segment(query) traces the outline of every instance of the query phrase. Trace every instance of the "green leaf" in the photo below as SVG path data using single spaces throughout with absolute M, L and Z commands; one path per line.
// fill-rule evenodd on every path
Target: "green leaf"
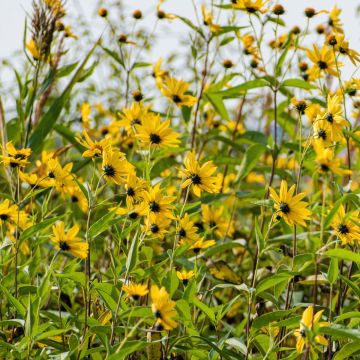
M 99 235 L 103 232 L 110 229 L 108 225 L 115 215 L 116 211 L 117 210 L 112 210 L 111 212 L 107 213 L 93 224 L 89 229 L 89 235 L 91 238 L 95 237 Z
M 57 217 L 56 217 L 49 219 L 43 220 L 43 221 L 28 228 L 23 231 L 20 236 L 19 241 L 20 242 L 21 242 L 27 239 L 41 231 L 44 230 L 53 224 L 58 220 L 61 219 L 61 216 Z
M 328 326 L 320 327 L 319 332 L 322 334 L 329 335 L 336 338 L 337 339 L 349 339 L 360 340 L 360 331 L 356 329 L 351 329 L 338 325 L 332 325 Z
M 44 114 L 31 135 L 29 141 L 29 147 L 31 147 L 33 152 L 37 153 L 41 151 L 45 139 L 52 129 L 59 117 L 61 112 L 69 98 L 72 90 L 75 85 L 79 80 L 83 74 L 83 71 L 85 66 L 95 49 L 99 42 L 96 42 L 83 61 L 80 65 L 75 74 L 61 95 L 57 98 L 55 100 L 46 113 Z
M 82 272 L 71 272 L 67 273 L 56 273 L 55 276 L 59 278 L 65 278 L 73 281 L 78 283 L 83 286 L 85 286 L 86 281 L 85 274 Z
M 349 359 L 351 355 L 360 350 L 360 342 L 358 341 L 353 341 L 355 342 L 348 343 L 344 345 L 338 350 L 333 358 L 333 360 L 338 360 Z
M 340 274 L 340 278 L 352 289 L 359 299 L 360 299 L 360 289 L 356 284 L 346 277 L 341 275 Z
M 352 261 L 357 263 L 360 264 L 360 254 L 358 254 L 346 249 L 336 248 L 337 249 L 332 249 L 325 252 L 325 255 L 329 257 L 333 257 L 341 259 L 347 261 Z
M 3 285 L 0 285 L 0 288 L 3 294 L 15 308 L 20 315 L 24 318 L 25 318 L 26 314 L 26 310 L 22 303 L 13 296 L 10 293 Z
M 275 322 L 289 315 L 294 312 L 299 308 L 296 307 L 289 310 L 280 310 L 264 314 L 254 319 L 251 329 L 254 330 L 259 330 L 259 329 L 268 325 L 273 322 Z
M 266 146 L 262 144 L 255 144 L 251 146 L 250 146 L 246 152 L 239 169 L 239 179 L 241 180 L 245 178 L 256 165 L 258 160 L 263 153 L 265 152 L 266 148 Z
M 211 322 L 215 324 L 216 320 L 215 314 L 212 309 L 202 302 L 195 296 L 194 296 L 192 300 L 193 304 L 201 310 L 211 321 Z
M 327 278 L 330 284 L 335 284 L 338 278 L 339 271 L 338 266 L 338 259 L 334 257 L 335 258 L 331 258 L 327 274 Z
M 126 260 L 126 269 L 129 274 L 136 265 L 138 260 L 138 247 L 139 237 L 137 233 L 136 233 L 131 243 L 130 249 Z
M 279 273 L 271 276 L 261 281 L 256 287 L 256 294 L 259 294 L 269 289 L 274 287 L 278 284 L 284 281 L 289 279 L 292 275 L 288 273 Z
M 308 82 L 304 80 L 300 79 L 286 79 L 282 84 L 282 86 L 287 87 L 294 87 L 303 89 L 308 90 L 315 89 L 316 87 Z
M 223 119 L 230 120 L 229 115 L 225 106 L 223 100 L 222 96 L 218 93 L 205 92 L 204 95 L 205 98 L 211 103 L 215 110 Z
M 259 224 L 258 219 L 259 218 L 255 217 L 255 231 L 257 247 L 260 255 L 265 247 L 265 242 L 264 237 L 262 233 Z
M 117 307 L 117 303 L 119 296 L 119 292 L 115 287 L 115 286 L 109 283 L 93 283 L 93 286 L 96 290 L 106 305 L 108 309 L 115 313 Z

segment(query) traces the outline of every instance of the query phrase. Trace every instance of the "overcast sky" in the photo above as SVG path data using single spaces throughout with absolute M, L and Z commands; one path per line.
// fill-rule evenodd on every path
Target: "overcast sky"
M 280 1 L 286 8 L 286 21 L 289 27 L 296 25 L 305 26 L 305 20 L 303 16 L 303 9 L 309 6 L 319 9 L 330 9 L 336 2 L 343 10 L 341 17 L 344 24 L 345 32 L 350 41 L 350 45 L 354 48 L 360 49 L 360 19 L 356 17 L 356 9 L 360 4 L 360 0 L 315 0 L 284 0 Z M 14 50 L 21 49 L 25 15 L 31 7 L 32 0 L 0 0 L 0 60 L 5 57 L 9 58 Z M 168 30 L 169 26 L 163 23 L 161 25 L 162 29 L 158 29 L 162 34 L 156 48 L 156 53 L 153 60 L 157 60 L 159 53 L 164 56 L 177 46 L 179 38 L 178 34 L 187 30 L 179 21 L 173 21 L 169 32 Z M 99 3 L 95 0 L 67 0 L 67 9 L 73 12 L 77 12 L 79 16 L 85 17 L 93 22 L 91 27 L 94 31 L 94 36 L 98 36 L 104 28 L 104 23 L 98 16 L 93 16 L 96 4 Z M 158 0 L 124 0 L 129 8 L 129 15 L 133 9 L 140 9 L 144 12 L 145 18 L 143 24 L 153 25 L 155 18 L 155 8 Z M 163 7 L 169 11 L 178 14 L 189 17 L 194 19 L 194 13 L 192 4 L 192 0 L 167 0 Z M 203 0 L 194 0 L 195 3 L 202 4 Z M 76 32 L 76 24 L 73 23 L 72 26 Z M 324 15 L 319 15 L 318 20 Z M 106 1 L 104 3 L 106 7 Z

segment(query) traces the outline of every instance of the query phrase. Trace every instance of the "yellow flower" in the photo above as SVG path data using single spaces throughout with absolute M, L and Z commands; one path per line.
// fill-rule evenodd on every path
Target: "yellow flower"
M 311 104 L 306 108 L 305 112 L 305 116 L 306 115 L 308 119 L 311 124 L 314 123 L 318 115 L 320 114 L 321 110 L 321 106 L 318 104 Z
M 86 212 L 88 211 L 88 201 L 86 197 L 82 191 L 78 186 L 72 186 L 74 187 L 69 187 L 68 192 L 72 203 L 77 204 L 81 211 L 85 213 Z
M 202 4 L 201 9 L 202 14 L 203 18 L 203 23 L 211 29 L 209 30 L 213 33 L 215 33 L 219 32 L 220 28 L 220 26 L 216 24 L 213 23 L 213 17 L 212 12 L 207 11 L 205 7 L 205 4 Z
M 170 204 L 176 199 L 176 197 L 168 196 L 163 195 L 159 183 L 152 188 L 144 192 L 143 197 L 148 209 L 148 213 L 157 216 L 163 216 L 174 220 L 174 215 L 172 214 L 172 210 L 174 206 Z
M 341 54 L 347 56 L 352 63 L 356 66 L 357 64 L 360 60 L 360 54 L 355 50 L 350 48 L 349 46 L 349 42 L 345 40 L 345 36 L 342 34 L 338 34 L 340 35 L 336 35 L 336 43 L 335 50 L 339 52 Z
M 88 244 L 77 237 L 77 235 L 80 229 L 78 225 L 74 225 L 68 232 L 65 232 L 64 223 L 63 221 L 56 223 L 53 227 L 53 235 L 51 239 L 55 245 L 56 250 L 68 251 L 74 256 L 83 259 L 87 258 L 88 250 Z
M 153 72 L 152 74 L 155 79 L 157 87 L 158 86 L 161 90 L 161 85 L 163 80 L 168 76 L 168 71 L 164 70 L 161 68 L 163 60 L 161 57 L 160 57 L 157 62 L 153 65 Z
M 306 226 L 305 220 L 309 220 L 311 212 L 307 209 L 308 203 L 301 200 L 305 197 L 306 193 L 300 193 L 294 196 L 295 188 L 294 184 L 288 191 L 288 186 L 286 181 L 282 179 L 281 183 L 279 196 L 276 192 L 272 187 L 269 188 L 271 197 L 275 202 L 274 206 L 276 210 L 276 219 L 278 220 L 282 218 L 290 225 L 297 225 Z
M 343 245 L 349 244 L 352 245 L 356 242 L 360 242 L 360 227 L 355 223 L 358 219 L 358 211 L 355 211 L 353 214 L 351 213 L 346 214 L 343 205 L 341 205 L 338 210 L 331 225 L 335 232 L 342 242 Z
M 195 275 L 194 271 L 190 271 L 188 272 L 184 270 L 182 271 L 177 271 L 176 273 L 179 280 L 181 280 L 184 285 L 187 285 L 190 279 Z
M 201 196 L 201 191 L 205 191 L 209 193 L 217 193 L 220 189 L 219 178 L 211 175 L 216 171 L 217 167 L 213 165 L 212 161 L 209 161 L 200 166 L 200 165 L 196 159 L 194 153 L 190 152 L 184 160 L 185 168 L 184 170 L 180 170 L 180 174 L 187 179 L 182 183 L 181 187 L 186 188 L 191 185 L 193 190 L 194 194 L 199 197 Z
M 341 162 L 340 158 L 335 158 L 334 152 L 332 148 L 328 148 L 324 149 L 315 145 L 314 147 L 316 154 L 316 161 L 318 165 L 319 171 L 322 173 L 329 173 L 336 174 L 342 176 L 349 175 L 353 172 L 350 170 L 340 168 Z
M 134 220 L 138 219 L 140 217 L 148 215 L 148 208 L 146 203 L 144 202 L 138 204 L 127 206 L 126 208 L 122 208 L 120 207 L 116 208 L 116 215 L 127 215 L 129 219 Z
M 335 6 L 330 10 L 328 23 L 331 27 L 333 32 L 339 33 L 343 33 L 343 27 L 342 29 L 343 24 L 341 22 L 339 15 L 341 14 L 342 10 L 336 6 Z
M 291 103 L 294 107 L 301 115 L 305 114 L 306 108 L 307 110 L 308 105 L 305 100 L 299 100 L 294 97 L 291 99 Z
M 134 203 L 141 202 L 143 199 L 143 192 L 147 189 L 147 185 L 146 181 L 140 178 L 139 178 L 134 174 L 129 174 L 127 178 L 125 186 L 126 194 L 126 203 L 128 207 L 131 207 Z
M 90 125 L 90 121 L 91 107 L 89 103 L 86 102 L 81 105 L 80 109 L 82 124 L 85 129 L 89 129 Z
M 198 233 L 197 234 L 198 229 L 190 219 L 189 215 L 186 213 L 183 218 L 179 220 L 179 223 L 177 233 L 179 237 L 179 242 L 181 246 L 184 243 L 192 243 L 197 241 L 200 240 L 200 237 Z
M 147 222 L 144 229 L 148 229 L 147 233 L 154 236 L 160 240 L 164 239 L 166 232 L 167 234 L 171 223 L 171 220 L 163 216 L 157 216 L 152 213 L 151 213 L 149 217 L 147 218 Z
M 106 138 L 99 140 L 101 141 L 93 141 L 89 136 L 86 130 L 83 131 L 84 139 L 82 139 L 78 137 L 75 138 L 77 142 L 81 144 L 84 147 L 88 149 L 81 155 L 84 157 L 89 157 L 94 158 L 101 157 L 104 151 L 110 148 L 111 146 L 111 138 L 109 137 L 104 137 Z
M 166 76 L 161 86 L 161 91 L 163 95 L 175 103 L 179 107 L 185 106 L 187 107 L 191 107 L 197 102 L 197 98 L 193 96 L 184 94 L 187 92 L 190 85 L 182 80 L 178 80 L 173 77 Z
M 150 106 L 146 106 L 141 102 L 133 102 L 129 108 L 123 108 L 120 120 L 116 124 L 121 127 L 125 128 L 128 133 L 136 133 L 136 125 L 142 125 L 144 122 L 148 113 L 149 113 Z
M 246 182 L 251 184 L 252 183 L 256 183 L 263 184 L 265 182 L 265 178 L 264 175 L 255 173 L 256 172 L 250 172 L 246 178 Z
M 76 186 L 76 183 L 71 172 L 73 163 L 69 163 L 62 167 L 59 162 L 57 158 L 50 158 L 46 164 L 47 176 L 51 180 L 50 186 L 55 186 L 56 190 L 60 192 L 67 192 L 70 187 Z
M 0 225 L 4 225 L 2 224 L 9 225 L 17 225 L 24 230 L 27 226 L 28 228 L 29 221 L 28 216 L 26 212 L 22 210 L 19 210 L 18 206 L 16 204 L 10 205 L 10 201 L 7 199 L 0 203 Z
M 314 122 L 313 127 L 313 132 L 312 143 L 313 143 L 315 147 L 323 148 L 328 147 L 332 144 L 332 128 L 330 124 L 327 120 L 318 120 Z
M 309 71 L 309 75 L 311 78 L 318 79 L 323 73 L 327 73 L 334 76 L 337 76 L 337 72 L 335 58 L 334 53 L 332 49 L 324 46 L 320 49 L 315 45 L 313 45 L 313 50 L 307 50 L 306 53 L 308 58 L 314 63 L 313 67 Z M 338 67 L 342 66 L 342 64 L 338 62 Z
M 336 95 L 332 96 L 328 94 L 327 105 L 327 110 L 321 115 L 318 118 L 326 120 L 330 124 L 331 128 L 331 138 L 330 136 L 331 141 L 339 141 L 343 136 L 342 129 L 347 125 L 347 121 L 343 117 L 343 109 L 341 100 L 340 96 Z
M 195 254 L 199 253 L 202 249 L 206 249 L 210 247 L 215 245 L 216 244 L 215 240 L 209 240 L 205 241 L 204 238 L 202 238 L 194 243 L 193 245 L 189 248 L 193 250 Z
M 160 116 L 152 114 L 146 121 L 143 125 L 137 127 L 137 132 L 136 137 L 140 140 L 143 147 L 157 147 L 161 148 L 172 147 L 178 147 L 179 143 L 180 143 L 179 136 L 180 135 L 173 131 L 169 127 L 170 123 L 169 119 L 161 123 Z
M 295 330 L 294 334 L 297 338 L 296 349 L 298 353 L 302 353 L 303 349 L 306 344 L 312 345 L 313 340 L 317 343 L 325 346 L 329 345 L 327 339 L 322 336 L 316 334 L 319 328 L 330 324 L 327 322 L 320 322 L 323 310 L 318 312 L 314 315 L 314 306 L 310 306 L 304 310 L 300 324 L 300 329 Z
M 157 10 L 157 15 L 158 19 L 162 20 L 165 19 L 172 20 L 176 18 L 176 16 L 172 14 L 168 13 L 167 13 L 160 8 L 161 3 L 165 2 L 163 1 L 165 0 L 159 0 L 159 1 L 156 8 Z
M 269 0 L 232 0 L 233 7 L 236 9 L 244 10 L 251 14 L 258 12 L 265 13 L 269 9 L 264 8 L 264 7 L 268 1 Z
M 34 59 L 35 60 L 40 60 L 41 56 L 40 52 L 37 45 L 36 44 L 33 38 L 32 37 L 26 45 L 26 48 L 30 53 Z
M 146 284 L 140 284 L 130 283 L 126 285 L 123 285 L 122 289 L 127 295 L 128 296 L 135 300 L 137 300 L 141 297 L 145 296 L 149 292 Z
M 176 303 L 170 299 L 169 295 L 163 286 L 160 290 L 157 285 L 153 285 L 150 290 L 150 294 L 152 305 L 152 309 L 153 313 L 157 320 L 156 323 L 156 329 L 160 331 L 164 329 L 168 331 L 173 329 L 177 327 L 177 322 L 173 319 L 177 314 L 175 309 Z
M 125 158 L 125 155 L 117 150 L 113 149 L 109 149 L 103 153 L 102 171 L 104 176 L 106 180 L 114 182 L 116 184 L 124 184 L 126 181 L 126 177 L 130 174 L 134 173 L 134 169 L 133 165 L 128 162 Z
M 206 205 L 201 206 L 202 211 L 202 215 L 203 221 L 208 229 L 208 231 L 214 232 L 219 238 L 223 238 L 226 235 L 231 235 L 234 231 L 233 221 L 223 216 L 224 208 L 225 207 L 221 206 L 216 208 L 212 206 Z
M 1 157 L 2 159 L 2 163 L 7 166 L 9 165 L 13 168 L 18 167 L 24 167 L 29 163 L 28 159 L 31 154 L 31 149 L 29 148 L 20 149 L 16 149 L 12 143 L 13 142 L 8 142 L 6 145 L 6 155 L 2 155 Z

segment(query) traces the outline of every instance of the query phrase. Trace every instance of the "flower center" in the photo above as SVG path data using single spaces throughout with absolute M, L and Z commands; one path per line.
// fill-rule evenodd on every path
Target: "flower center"
M 334 121 L 333 116 L 331 113 L 329 113 L 325 115 L 327 116 L 325 117 L 328 122 L 333 123 L 333 119 Z
M 327 134 L 326 136 L 326 131 L 324 129 L 320 129 L 318 132 L 318 137 L 324 140 L 326 140 Z
M 327 69 L 328 65 L 327 67 L 327 63 L 321 60 L 319 60 L 317 64 L 318 64 L 318 67 L 322 70 L 323 70 Z
M 8 219 L 8 215 L 6 214 L 1 214 L 0 217 L 1 220 L 6 221 Z
M 139 119 L 135 119 L 131 121 L 131 124 L 132 126 L 137 125 L 141 125 L 141 121 Z
M 345 235 L 349 233 L 349 230 L 347 226 L 348 225 L 342 224 L 338 226 L 338 232 L 339 230 L 340 234 Z
M 172 95 L 172 99 L 175 103 L 179 103 L 183 100 L 179 97 L 181 96 L 179 96 L 175 94 L 176 95 Z
M 287 203 L 280 203 L 280 211 L 285 214 L 288 214 L 290 211 L 290 209 Z
M 186 237 L 186 232 L 182 227 L 179 232 L 179 236 L 182 237 Z
M 133 188 L 129 187 L 126 193 L 127 195 L 128 196 L 133 197 L 135 194 L 135 192 Z
M 155 224 L 152 224 L 150 229 L 152 233 L 153 233 L 155 234 L 159 232 L 159 226 Z
M 115 176 L 115 170 L 113 166 L 111 165 L 106 165 L 103 167 L 103 171 L 106 176 L 113 177 Z
M 77 196 L 72 196 L 71 199 L 72 202 L 77 203 L 79 200 Z
M 70 249 L 69 245 L 64 241 L 60 241 L 59 246 L 61 250 L 66 251 Z
M 152 134 L 154 133 L 150 134 L 150 142 L 153 144 L 160 144 L 161 140 L 160 136 L 157 134 Z
M 55 178 L 55 175 L 53 171 L 49 171 L 48 174 L 49 178 L 53 178 L 51 179 Z
M 328 172 L 329 170 L 329 166 L 326 164 L 321 164 L 320 167 L 321 170 L 325 172 Z
M 162 316 L 159 310 L 157 310 L 154 312 L 154 316 L 157 318 L 160 318 L 161 320 Z
M 201 184 L 201 179 L 199 175 L 197 174 L 192 174 L 190 178 L 191 178 L 192 183 L 195 185 Z
M 160 212 L 160 205 L 154 201 L 153 201 L 149 203 L 149 207 L 150 211 L 155 212 Z
M 129 217 L 129 218 L 133 220 L 137 219 L 138 215 L 138 213 L 136 212 L 132 212 L 128 215 Z

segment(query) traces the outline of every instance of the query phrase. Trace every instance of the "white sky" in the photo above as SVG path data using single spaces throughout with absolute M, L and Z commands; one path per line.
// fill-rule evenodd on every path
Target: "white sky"
M 344 24 L 345 32 L 350 42 L 350 46 L 359 50 L 360 46 L 360 18 L 356 16 L 356 8 L 360 6 L 360 0 L 282 0 L 281 2 L 286 9 L 285 19 L 288 26 L 298 25 L 303 29 L 305 25 L 305 19 L 303 15 L 304 8 L 309 7 L 314 7 L 319 10 L 322 9 L 330 9 L 334 4 L 338 4 L 343 10 L 341 17 Z M 23 34 L 25 13 L 31 8 L 31 0 L 0 0 L 0 60 L 5 57 L 10 58 L 13 52 L 21 48 Z M 159 53 L 164 57 L 178 46 L 179 35 L 187 31 L 186 27 L 179 21 L 172 22 L 170 27 L 164 20 L 158 28 L 161 34 L 160 39 L 155 49 L 154 60 L 159 57 Z M 96 38 L 104 28 L 104 23 L 102 19 L 94 15 L 94 11 L 98 1 L 96 0 L 67 0 L 67 7 L 68 11 L 77 12 L 77 15 L 92 21 L 91 27 Z M 141 9 L 145 15 L 145 19 L 142 22 L 152 28 L 155 18 L 154 14 L 157 0 L 124 0 L 128 7 L 130 15 L 133 9 Z M 167 0 L 162 7 L 170 12 L 188 17 L 194 20 L 194 12 L 192 4 L 192 0 Z M 198 5 L 202 4 L 203 0 L 194 0 Z M 71 24 L 74 29 L 76 30 L 76 24 Z M 107 2 L 103 1 L 105 7 Z M 319 21 L 315 18 L 315 22 Z

